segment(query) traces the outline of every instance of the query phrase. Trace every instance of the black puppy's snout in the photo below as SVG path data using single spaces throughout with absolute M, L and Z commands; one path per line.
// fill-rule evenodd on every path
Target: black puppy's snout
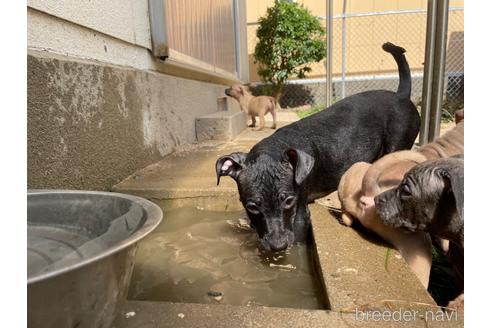
M 281 240 L 277 240 L 269 241 L 269 245 L 271 250 L 274 251 L 282 251 L 288 248 L 289 245 L 288 242 L 287 238 L 285 238 Z
M 280 226 L 276 225 L 275 224 L 275 228 L 263 237 L 262 243 L 262 248 L 266 250 L 277 251 L 281 251 L 286 249 L 294 243 L 294 236 L 293 232 Z

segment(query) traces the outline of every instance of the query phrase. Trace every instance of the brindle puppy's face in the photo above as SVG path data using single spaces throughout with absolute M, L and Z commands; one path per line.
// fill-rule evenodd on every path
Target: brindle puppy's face
M 375 206 L 378 213 L 384 223 L 391 226 L 412 231 L 422 230 L 430 232 L 437 232 L 442 231 L 453 225 L 460 224 L 456 222 L 451 222 L 456 212 L 462 221 L 463 197 L 463 178 L 461 165 L 461 173 L 453 173 L 449 165 L 441 166 L 442 160 L 422 163 L 416 166 L 407 173 L 398 187 L 387 191 L 375 197 Z M 450 161 L 459 164 L 459 159 L 450 159 L 446 164 Z
M 407 174 L 398 187 L 386 191 L 375 197 L 375 207 L 384 223 L 398 228 L 400 227 L 413 232 L 419 230 L 425 230 L 432 221 L 435 216 L 441 193 L 444 187 L 444 183 L 440 180 L 434 177 L 430 177 L 432 182 L 422 189 L 415 174 Z
M 252 226 L 258 234 L 260 241 L 260 248 L 267 251 L 277 251 L 286 249 L 296 241 L 295 228 L 294 222 L 299 211 L 305 214 L 307 203 L 298 199 L 302 198 L 300 185 L 312 168 L 312 164 L 303 162 L 308 155 L 300 151 L 290 149 L 281 161 L 273 160 L 269 155 L 261 154 L 246 161 L 246 153 L 235 153 L 219 158 L 216 164 L 218 181 L 222 175 L 229 175 L 236 181 L 238 188 L 241 202 L 246 210 Z M 298 174 L 301 170 L 304 174 Z

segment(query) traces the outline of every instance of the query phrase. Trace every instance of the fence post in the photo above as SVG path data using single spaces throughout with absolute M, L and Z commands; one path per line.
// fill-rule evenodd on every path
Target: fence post
M 333 50 L 332 52 L 333 30 L 332 24 L 333 12 L 333 4 L 332 0 L 326 0 L 326 107 L 331 106 L 332 102 L 332 56 Z
M 425 49 L 424 70 L 422 92 L 421 117 L 421 122 L 419 140 L 419 145 L 423 145 L 427 143 L 429 138 L 428 134 L 429 128 L 430 103 L 432 87 L 432 76 L 433 66 L 434 48 L 436 13 L 436 7 L 437 1 L 433 0 L 429 0 L 428 3 L 427 13 L 426 30 Z
M 345 82 L 346 76 L 346 4 L 347 0 L 343 0 L 342 19 L 342 28 L 341 26 L 342 32 L 342 57 L 341 78 L 341 84 L 342 82 L 341 89 L 341 97 L 342 99 L 346 97 L 346 80 Z
M 446 47 L 449 0 L 429 0 L 427 12 L 426 40 L 422 96 L 421 119 L 421 124 L 419 140 L 419 145 L 423 145 L 439 136 L 442 101 L 444 85 L 444 78 Z
M 435 44 L 435 52 L 433 78 L 433 84 L 431 110 L 429 129 L 429 140 L 433 141 L 435 139 L 440 136 L 440 125 L 443 99 L 444 85 L 444 79 L 446 55 L 448 18 L 449 11 L 449 0 L 444 0 L 438 1 Z

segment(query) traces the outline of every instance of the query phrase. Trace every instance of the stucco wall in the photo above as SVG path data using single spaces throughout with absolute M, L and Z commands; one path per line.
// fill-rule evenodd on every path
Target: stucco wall
M 195 117 L 217 111 L 217 97 L 223 96 L 224 86 L 185 79 L 148 71 L 77 60 L 67 57 L 59 57 L 31 51 L 28 56 L 27 96 L 28 102 L 28 188 L 41 188 L 107 189 L 136 170 L 154 162 L 173 151 L 176 146 L 194 142 L 196 138 L 195 131 Z

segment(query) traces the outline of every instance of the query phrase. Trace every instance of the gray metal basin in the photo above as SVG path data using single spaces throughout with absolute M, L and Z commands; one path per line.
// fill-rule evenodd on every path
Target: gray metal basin
M 28 327 L 109 327 L 114 317 L 117 303 L 126 298 L 134 261 L 137 242 L 155 228 L 162 219 L 162 211 L 156 204 L 139 197 L 117 193 L 86 191 L 45 190 L 27 192 L 27 267 Z

